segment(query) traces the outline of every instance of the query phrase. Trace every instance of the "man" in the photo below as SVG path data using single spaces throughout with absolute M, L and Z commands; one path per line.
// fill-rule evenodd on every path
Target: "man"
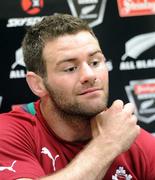
M 29 86 L 35 95 L 41 98 L 37 102 L 20 106 L 8 113 L 1 114 L 0 119 L 0 180 L 4 179 L 11 180 L 15 179 L 22 180 L 31 179 L 54 180 L 81 180 L 86 179 L 90 180 L 111 179 L 116 180 L 120 179 L 133 180 L 153 180 L 155 177 L 155 141 L 153 137 L 143 130 L 136 124 L 137 119 L 134 113 L 134 108 L 131 103 L 125 104 L 120 100 L 114 101 L 111 107 L 107 108 L 108 94 L 108 72 L 104 56 L 95 35 L 85 22 L 70 15 L 62 14 L 58 14 L 44 18 L 40 23 L 29 29 L 23 41 L 23 49 L 25 62 L 28 70 L 26 78 Z

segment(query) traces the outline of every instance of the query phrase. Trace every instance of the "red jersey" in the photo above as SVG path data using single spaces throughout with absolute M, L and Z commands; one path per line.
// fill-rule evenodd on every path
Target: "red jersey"
M 34 179 L 40 177 L 51 174 L 65 167 L 85 145 L 87 143 L 73 143 L 65 141 L 56 136 L 51 130 L 42 116 L 39 106 L 40 101 L 35 102 L 35 114 L 27 112 L 26 106 L 22 106 L 18 107 L 11 111 L 0 115 L 0 180 L 14 180 L 20 178 L 30 178 Z M 128 151 L 120 155 L 114 160 L 105 177 L 104 176 L 104 180 L 120 180 L 155 180 L 155 138 L 144 130 L 141 130 L 141 133 Z

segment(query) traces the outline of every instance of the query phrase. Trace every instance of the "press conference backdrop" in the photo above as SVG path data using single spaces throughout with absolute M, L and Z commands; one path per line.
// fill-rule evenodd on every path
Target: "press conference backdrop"
M 0 88 L 0 112 L 5 112 L 10 110 L 13 105 L 21 104 L 34 101 L 38 98 L 32 94 L 25 80 L 25 75 L 26 71 L 22 53 L 21 42 L 25 33 L 27 28 L 39 21 L 45 16 L 57 13 L 68 13 L 86 20 L 93 29 L 99 40 L 102 50 L 106 57 L 109 70 L 110 80 L 110 90 L 109 105 L 116 99 L 121 99 L 125 102 L 131 102 L 135 104 L 137 114 L 140 126 L 150 132 L 155 134 L 155 0 L 83 0 L 21 0 L 15 1 L 5 0 L 1 0 L 0 5 L 0 55 L 1 59 L 0 64 L 0 75 L 1 79 Z

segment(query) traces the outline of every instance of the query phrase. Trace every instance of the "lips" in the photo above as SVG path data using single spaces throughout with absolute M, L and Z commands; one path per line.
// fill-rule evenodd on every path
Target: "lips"
M 98 91 L 102 90 L 100 89 L 102 88 L 89 88 L 87 89 L 82 91 L 79 95 L 83 95 L 91 93 Z

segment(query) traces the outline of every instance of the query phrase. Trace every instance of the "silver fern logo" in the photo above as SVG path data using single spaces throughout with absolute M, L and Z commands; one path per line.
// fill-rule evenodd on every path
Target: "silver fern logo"
M 80 17 L 82 19 L 86 20 L 89 24 L 90 27 L 93 27 L 98 25 L 102 23 L 103 21 L 106 5 L 106 1 L 108 0 L 67 0 L 71 11 L 72 15 L 76 17 Z
M 26 74 L 25 70 L 26 72 L 25 68 L 25 64 L 23 55 L 23 51 L 21 47 L 20 48 L 16 50 L 15 54 L 15 58 L 14 62 L 11 67 L 10 75 L 10 79 L 25 78 L 25 72 Z
M 145 58 L 141 59 L 143 60 L 139 59 L 140 55 L 147 51 L 148 50 L 155 47 L 155 32 L 150 32 L 152 33 L 147 33 L 138 35 L 128 40 L 125 44 L 125 53 L 122 55 L 120 65 L 120 70 L 127 70 L 142 69 L 155 68 L 155 52 L 153 55 L 150 55 L 154 57 L 154 58 L 147 57 L 145 60 Z M 149 57 L 149 54 L 148 55 Z
M 23 52 L 22 48 L 20 48 L 16 50 L 15 55 L 15 61 L 12 65 L 11 68 L 14 69 L 15 69 L 17 65 L 24 66 L 25 67 L 24 59 L 23 56 Z
M 135 59 L 141 54 L 145 51 L 149 49 L 154 46 L 155 46 L 155 32 L 151 32 L 153 33 L 150 33 L 138 35 L 134 37 L 128 41 L 126 42 L 125 47 L 125 53 L 121 58 L 122 61 L 125 61 L 127 57 L 130 57 Z

